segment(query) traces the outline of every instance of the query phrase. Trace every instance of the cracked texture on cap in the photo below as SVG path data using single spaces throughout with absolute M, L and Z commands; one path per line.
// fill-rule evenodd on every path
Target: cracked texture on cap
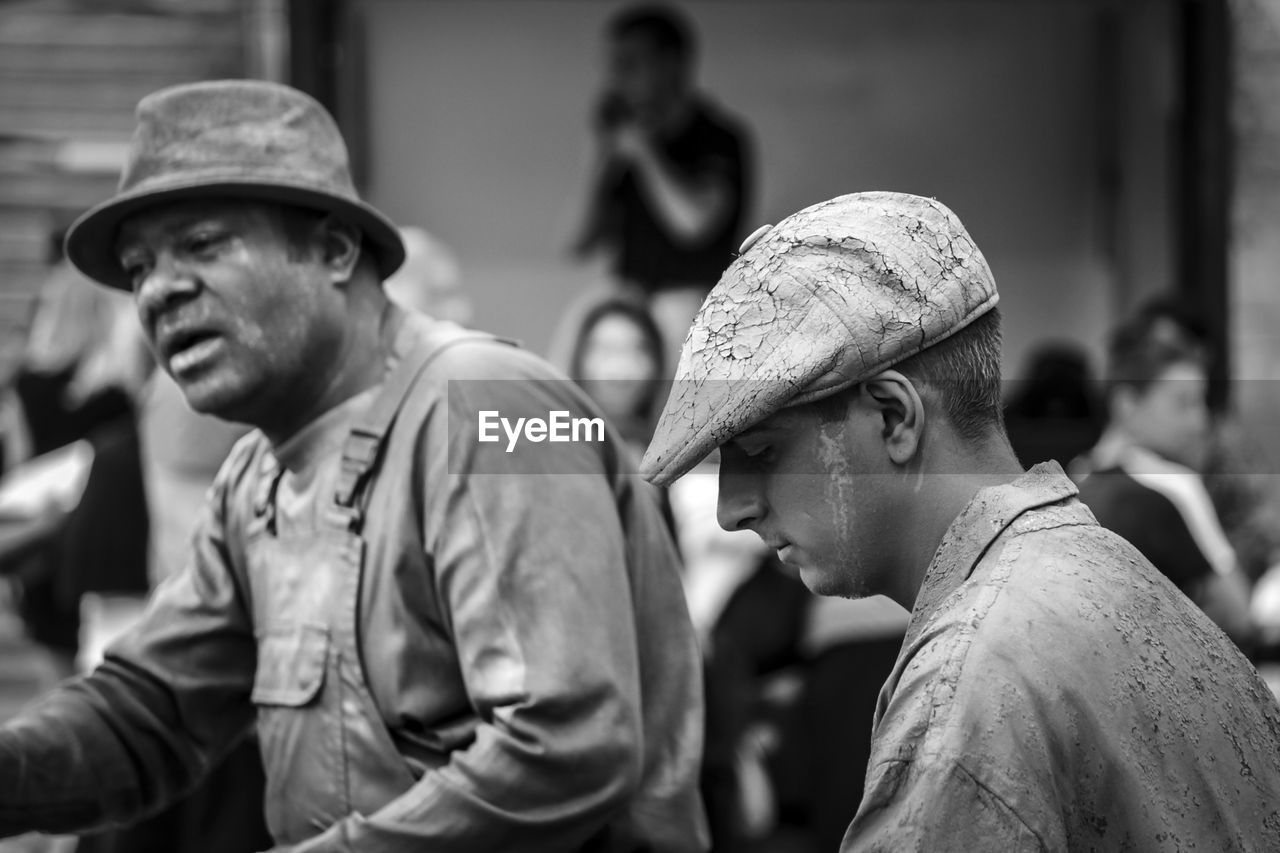
M 645 478 L 660 485 L 671 484 L 724 442 L 786 406 L 818 400 L 864 380 L 959 331 L 998 303 L 998 294 L 986 260 L 955 214 L 936 200 L 898 193 L 870 192 L 842 196 L 798 211 L 772 228 L 730 265 L 700 310 L 683 345 L 674 385 L 640 469 Z

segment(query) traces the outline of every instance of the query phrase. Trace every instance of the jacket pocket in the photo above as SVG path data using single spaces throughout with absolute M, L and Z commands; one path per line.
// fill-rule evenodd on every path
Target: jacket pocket
M 307 625 L 291 629 L 269 632 L 259 637 L 257 665 L 251 697 L 255 705 L 301 708 L 314 701 L 323 687 L 326 673 L 329 641 L 326 629 Z

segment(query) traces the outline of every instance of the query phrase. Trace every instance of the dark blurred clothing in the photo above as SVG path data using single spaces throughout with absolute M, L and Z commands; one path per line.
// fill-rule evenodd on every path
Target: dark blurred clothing
M 119 388 L 109 387 L 77 403 L 68 399 L 68 389 L 75 376 L 74 368 L 49 374 L 23 370 L 16 377 L 14 385 L 31 437 L 33 454 L 40 455 L 94 435 L 110 444 L 119 441 L 120 432 L 134 430 L 135 411 L 131 397 Z M 78 598 L 72 592 L 80 583 L 75 577 L 64 577 L 69 557 L 65 550 L 73 543 L 67 536 L 56 536 L 23 569 L 19 612 L 31 638 L 62 656 L 73 658 L 77 652 L 80 621 Z M 136 458 L 136 431 L 133 438 Z
M 132 418 L 124 418 L 95 431 L 89 438 L 94 450 L 94 456 L 80 501 L 68 516 L 58 548 L 59 556 L 56 577 L 57 595 L 67 608 L 78 608 L 81 595 L 87 592 L 145 595 L 149 589 L 147 570 L 149 524 L 141 467 L 138 429 Z
M 273 843 L 263 817 L 262 805 L 265 794 L 265 781 L 256 739 L 249 738 L 234 748 L 227 757 L 202 783 L 195 793 L 155 816 L 132 827 L 81 837 L 75 853 L 254 853 L 272 848 Z
M 1080 486 L 1080 497 L 1098 519 L 1099 523 L 1119 534 L 1131 543 L 1159 570 L 1185 592 L 1192 588 L 1194 583 L 1213 572 L 1213 567 L 1198 545 L 1178 508 L 1166 495 L 1137 481 L 1118 465 L 1090 474 Z
M 901 635 L 838 644 L 820 652 L 804 669 L 805 685 L 781 760 L 787 761 L 782 792 L 807 828 L 812 852 L 836 851 L 857 810 L 859 796 L 865 783 L 871 750 L 872 726 L 881 689 L 891 672 L 902 645 Z
M 132 418 L 135 412 L 132 400 L 124 390 L 114 387 L 105 389 L 80 402 L 68 401 L 68 389 L 75 375 L 74 367 L 57 373 L 47 374 L 24 370 L 16 377 L 14 386 L 22 407 L 32 439 L 33 455 L 40 455 L 88 437 L 95 429 L 122 418 Z
M 713 852 L 730 853 L 741 848 L 743 819 L 738 757 L 744 734 L 752 724 L 769 718 L 770 712 L 763 699 L 763 686 L 768 676 L 798 662 L 805 612 L 811 595 L 798 578 L 783 573 L 770 557 L 733 593 L 712 630 L 705 670 L 706 733 L 701 780 L 701 788 L 712 835 Z
M 686 122 L 675 133 L 654 140 L 658 153 L 685 178 L 695 182 L 714 177 L 726 180 L 732 189 L 732 211 L 718 229 L 707 238 L 693 243 L 674 238 L 659 218 L 631 166 L 606 171 L 603 204 L 598 214 L 604 219 L 598 226 L 604 242 L 616 250 L 615 273 L 621 280 L 636 283 L 650 293 L 673 287 L 697 284 L 710 289 L 733 258 L 751 188 L 747 134 L 739 122 L 705 100 L 697 99 Z
M 1041 347 L 1032 354 L 1026 379 L 1018 383 L 1005 410 L 1006 429 L 1012 448 L 1025 468 L 1051 459 L 1065 468 L 1076 457 L 1088 451 L 1101 436 L 1103 425 L 1103 406 L 1089 374 L 1087 358 L 1080 348 L 1067 344 L 1049 344 Z

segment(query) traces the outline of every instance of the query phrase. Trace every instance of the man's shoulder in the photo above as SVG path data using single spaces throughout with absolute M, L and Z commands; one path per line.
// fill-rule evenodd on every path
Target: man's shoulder
M 981 703 L 998 682 L 1028 698 L 1039 696 L 1051 705 L 1070 697 L 1087 697 L 1100 686 L 1155 663 L 1144 660 L 1145 649 L 1161 648 L 1166 683 L 1191 687 L 1187 674 L 1208 667 L 1210 659 L 1236 658 L 1231 642 L 1128 541 L 1096 523 L 1056 525 L 1052 516 L 1037 519 L 1033 516 L 1016 524 L 1004 541 L 981 560 L 945 622 L 967 635 L 968 648 L 961 679 L 974 700 Z
M 1097 524 L 1088 509 L 1072 500 L 1043 512 L 1025 513 L 987 550 L 966 579 L 931 619 L 921 635 L 932 648 L 920 650 L 941 660 L 950 657 L 958 685 L 962 680 L 975 697 L 989 695 L 991 679 L 1023 686 L 1062 665 L 1070 669 L 1086 649 L 1114 635 L 1117 621 L 1131 618 L 1137 602 L 1164 613 L 1182 615 L 1177 593 L 1127 541 Z
M 566 378 L 544 359 L 524 347 L 519 341 L 479 330 L 466 329 L 455 324 L 421 317 L 412 319 L 413 325 L 411 333 L 418 344 L 437 347 L 438 351 L 432 359 L 430 373 L 446 380 L 528 379 L 543 380 L 562 380 Z
M 694 117 L 686 132 L 688 136 L 710 146 L 740 149 L 746 142 L 749 137 L 749 131 L 745 122 L 715 101 L 700 97 L 695 104 Z
M 478 333 L 441 350 L 416 385 L 398 422 L 412 427 L 414 446 L 449 455 L 450 470 L 473 470 L 476 464 L 509 473 L 519 460 L 562 458 L 579 455 L 594 456 L 599 445 L 616 443 L 616 435 L 587 395 L 571 380 L 542 357 L 514 343 Z M 507 453 L 512 438 L 507 432 L 508 427 L 525 436 L 524 426 L 539 421 L 555 433 L 515 443 L 518 453 Z M 583 441 L 561 441 L 562 426 L 571 436 L 590 437 Z

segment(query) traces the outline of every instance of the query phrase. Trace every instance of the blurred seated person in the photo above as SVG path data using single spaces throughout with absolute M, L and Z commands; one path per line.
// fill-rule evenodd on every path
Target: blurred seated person
M 1255 632 L 1249 612 L 1249 588 L 1199 472 L 1208 446 L 1207 378 L 1204 351 L 1188 338 L 1154 333 L 1142 317 L 1115 332 L 1109 350 L 1108 424 L 1096 447 L 1071 468 L 1080 486 L 1080 498 L 1093 512 L 1100 523 L 1123 536 L 1197 604 L 1246 652 L 1252 650 Z
M 1027 467 L 1049 460 L 1056 461 L 1065 468 L 1078 456 L 1088 451 L 1100 437 L 1104 417 L 1100 401 L 1096 399 L 1095 383 L 1090 374 L 1086 352 L 1077 343 L 1055 342 L 1041 345 L 1032 351 L 1026 373 L 1016 384 L 1014 393 L 1005 408 L 1005 424 L 1010 443 L 1020 462 Z
M 610 261 L 615 278 L 634 287 L 647 298 L 664 338 L 665 361 L 671 369 L 698 307 L 732 259 L 741 237 L 739 233 L 749 194 L 750 171 L 747 132 L 741 124 L 696 89 L 695 81 L 696 37 L 691 23 L 679 11 L 658 4 L 623 9 L 608 24 L 608 80 L 593 114 L 599 149 L 583 200 L 586 209 L 573 248 L 580 258 L 602 252 Z
M 663 390 L 664 365 L 661 335 L 653 318 L 642 303 L 622 297 L 608 297 L 588 311 L 579 330 L 568 373 L 601 409 L 602 413 L 621 434 L 627 445 L 635 454 L 634 463 L 638 463 L 651 437 Z

